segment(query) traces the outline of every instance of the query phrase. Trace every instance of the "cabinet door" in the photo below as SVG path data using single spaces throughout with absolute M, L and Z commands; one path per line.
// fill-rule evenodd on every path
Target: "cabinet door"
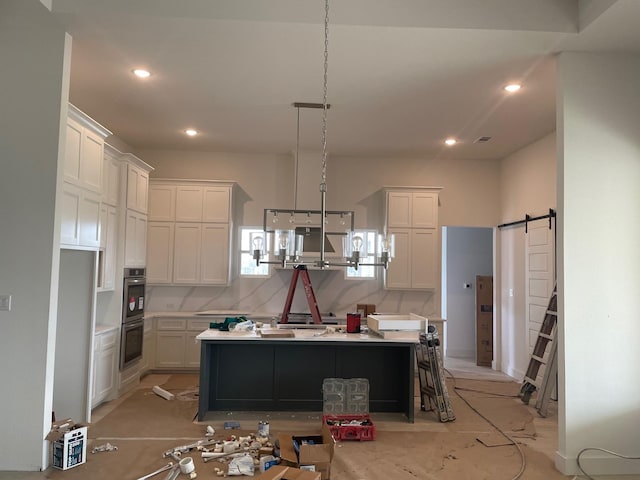
M 230 187 L 222 187 L 212 186 L 203 188 L 203 205 L 202 222 L 210 222 L 229 223 L 230 192 Z
M 385 287 L 389 289 L 407 289 L 411 288 L 412 257 L 411 252 L 411 229 L 390 229 L 389 233 L 395 235 L 395 256 L 389 264 L 385 274 Z
M 115 207 L 118 204 L 120 171 L 120 164 L 118 160 L 110 156 L 105 154 L 103 173 L 103 185 L 102 190 L 103 196 L 102 198 L 104 202 Z
M 118 222 L 116 207 L 108 206 L 106 214 L 106 239 L 104 255 L 103 276 L 103 281 L 102 288 L 105 290 L 113 290 L 115 287 L 117 256 Z
M 174 224 L 170 222 L 149 222 L 148 229 L 147 258 L 147 279 L 148 283 L 171 283 L 173 275 L 174 228 Z
M 149 201 L 148 218 L 150 222 L 169 222 L 175 220 L 175 205 L 176 187 L 171 185 L 150 185 L 149 190 Z
M 411 284 L 413 289 L 431 289 L 436 288 L 439 270 L 437 261 L 438 255 L 437 229 L 413 229 L 411 233 L 412 237 L 411 239 L 412 243 L 411 247 L 412 257 Z
M 136 258 L 136 263 L 141 266 L 145 266 L 146 264 L 147 233 L 147 219 L 146 215 L 142 214 L 138 214 L 136 222 L 137 222 L 136 233 L 136 238 L 135 242 L 136 252 L 135 254 Z
M 91 247 L 99 247 L 101 238 L 100 217 L 101 203 L 99 194 L 84 191 L 86 192 L 82 192 L 79 207 L 79 245 Z
M 89 131 L 84 128 L 84 134 L 82 139 L 80 173 L 81 183 L 85 188 L 97 193 L 101 193 L 102 189 L 102 178 L 104 143 L 102 137 Z
M 387 228 L 407 228 L 412 226 L 412 194 L 409 192 L 387 192 Z
M 201 283 L 208 284 L 227 285 L 229 277 L 229 228 L 227 224 L 202 224 L 201 272 Z
M 156 345 L 155 368 L 175 368 L 184 366 L 185 344 L 185 332 L 156 331 Z
M 199 222 L 202 220 L 203 204 L 203 189 L 199 186 L 178 186 L 176 189 L 176 200 L 175 219 L 179 222 Z
M 61 205 L 61 236 L 60 240 L 62 244 L 71 245 L 78 245 L 79 239 L 80 224 L 79 223 L 80 205 L 82 193 L 80 189 L 65 182 L 63 187 Z
M 68 118 L 67 123 L 65 148 L 64 165 L 64 180 L 72 183 L 78 185 L 80 184 L 81 147 L 83 131 L 83 127 L 78 123 Z
M 438 228 L 437 222 L 438 193 L 422 192 L 414 192 L 412 198 L 412 226 L 422 228 Z
M 148 191 L 149 177 L 147 172 L 140 170 L 137 177 L 136 200 L 137 209 L 142 213 L 147 213 L 148 209 Z
M 132 209 L 144 214 L 147 214 L 148 182 L 148 173 L 139 168 L 134 165 L 129 164 L 127 174 L 127 208 Z
M 98 353 L 98 357 L 96 365 L 96 391 L 95 393 L 97 402 L 102 401 L 110 395 L 114 386 L 114 382 L 116 358 L 116 348 L 110 348 Z
M 146 260 L 146 252 L 147 220 L 146 215 L 127 209 L 126 218 L 125 247 L 125 266 L 130 267 L 141 266 L 145 266 Z
M 175 228 L 174 257 L 174 283 L 194 284 L 199 283 L 200 275 L 202 229 L 200 224 L 176 223 Z
M 185 340 L 185 367 L 195 368 L 199 368 L 200 362 L 200 358 L 201 348 L 200 341 L 195 340 L 197 336 L 201 332 L 187 332 Z

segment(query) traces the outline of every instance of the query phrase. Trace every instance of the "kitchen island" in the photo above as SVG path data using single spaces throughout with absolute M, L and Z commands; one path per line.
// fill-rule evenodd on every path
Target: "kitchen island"
M 266 338 L 255 332 L 224 332 L 209 329 L 196 337 L 201 343 L 199 402 L 198 421 L 206 421 L 208 412 L 225 410 L 242 411 L 322 411 L 322 383 L 325 378 L 368 378 L 370 387 L 369 402 L 371 412 L 402 412 L 410 423 L 414 421 L 414 397 L 415 347 L 418 338 L 384 339 L 373 334 L 328 333 L 315 329 L 291 329 L 294 335 L 290 338 Z

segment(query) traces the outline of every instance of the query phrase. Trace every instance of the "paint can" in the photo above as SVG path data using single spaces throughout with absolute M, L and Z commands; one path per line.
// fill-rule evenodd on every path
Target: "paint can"
M 347 313 L 347 333 L 361 333 L 361 317 L 360 313 Z
M 268 437 L 269 435 L 270 426 L 268 421 L 259 421 L 258 426 L 258 435 L 264 437 Z

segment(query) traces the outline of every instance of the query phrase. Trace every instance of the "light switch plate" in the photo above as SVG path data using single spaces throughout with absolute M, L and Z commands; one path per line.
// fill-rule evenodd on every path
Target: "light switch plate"
M 11 311 L 11 304 L 12 296 L 10 295 L 0 295 L 0 311 Z

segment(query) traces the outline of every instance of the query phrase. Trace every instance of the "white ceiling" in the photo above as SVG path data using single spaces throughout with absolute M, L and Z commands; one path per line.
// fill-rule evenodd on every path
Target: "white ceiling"
M 501 158 L 555 130 L 555 54 L 564 50 L 640 53 L 640 0 L 329 0 L 328 145 L 329 155 L 399 156 L 404 155 L 473 159 Z M 297 112 L 292 102 L 322 102 L 324 30 L 324 0 L 53 0 L 53 9 L 73 37 L 70 101 L 135 148 L 189 149 L 209 151 L 286 153 L 295 149 Z M 300 109 L 300 150 L 321 150 L 321 110 Z M 154 74 L 144 82 L 132 76 L 132 68 L 145 65 Z M 501 87 L 514 80 L 525 85 L 518 94 L 507 95 Z M 442 141 L 450 135 L 461 139 L 454 148 L 444 147 Z M 202 132 L 197 138 L 186 138 L 182 131 L 191 126 Z M 492 141 L 483 144 L 473 143 L 480 136 L 492 136 Z

